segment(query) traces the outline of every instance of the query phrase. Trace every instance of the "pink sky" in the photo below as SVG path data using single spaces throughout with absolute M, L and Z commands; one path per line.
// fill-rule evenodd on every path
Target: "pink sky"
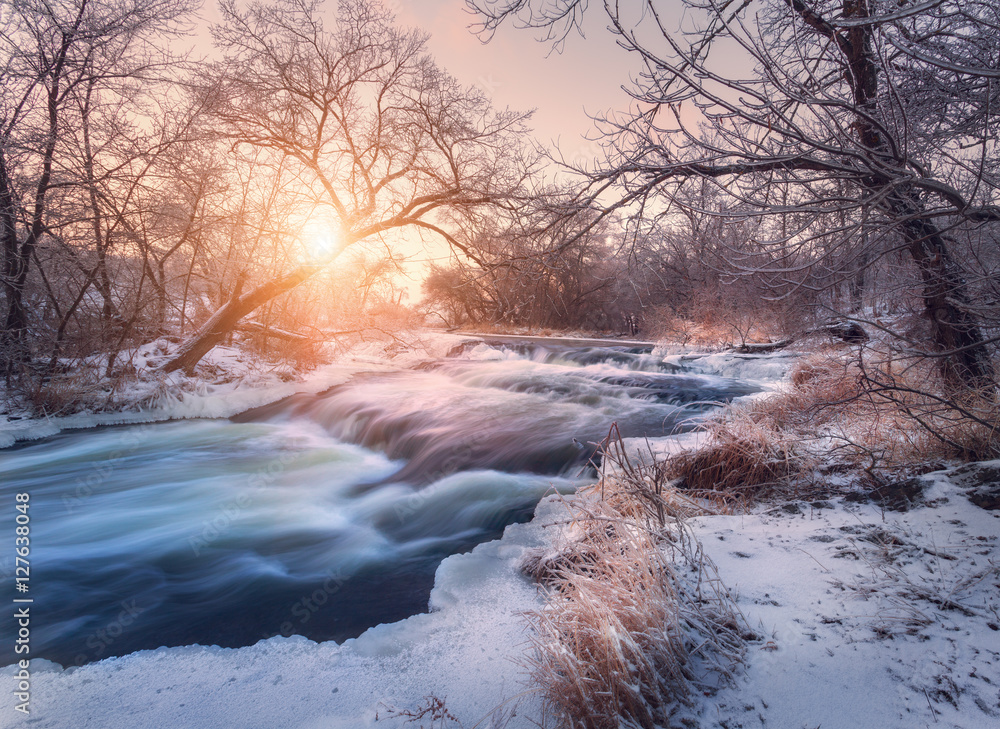
M 537 41 L 535 33 L 510 26 L 503 26 L 489 44 L 484 44 L 467 28 L 476 19 L 466 12 L 464 0 L 389 0 L 387 4 L 396 14 L 402 25 L 421 28 L 430 33 L 429 48 L 439 64 L 462 82 L 479 86 L 493 97 L 495 104 L 520 110 L 537 109 L 531 123 L 540 141 L 547 143 L 558 140 L 567 159 L 595 156 L 596 150 L 583 136 L 592 133 L 593 125 L 588 116 L 614 109 L 627 109 L 630 99 L 621 87 L 637 67 L 636 60 L 616 45 L 612 36 L 606 31 L 602 8 L 596 5 L 589 14 L 587 38 L 571 35 L 562 54 L 552 52 L 551 44 Z
M 488 44 L 484 44 L 468 29 L 476 18 L 467 12 L 465 0 L 381 0 L 403 26 L 420 28 L 430 34 L 429 50 L 440 65 L 463 83 L 477 86 L 488 92 L 497 106 L 520 110 L 536 109 L 531 124 L 539 141 L 548 145 L 557 140 L 567 160 L 592 159 L 598 152 L 597 146 L 584 137 L 594 135 L 594 126 L 589 116 L 629 108 L 631 98 L 621 89 L 638 69 L 638 60 L 616 45 L 614 38 L 606 29 L 606 18 L 599 2 L 587 14 L 587 35 L 585 39 L 575 32 L 569 38 L 562 53 L 553 52 L 551 43 L 536 40 L 537 33 L 505 25 Z M 201 15 L 205 21 L 198 30 L 195 54 L 211 52 L 207 26 L 219 19 L 216 0 L 205 0 Z M 324 12 L 332 17 L 336 11 L 336 0 L 325 0 Z

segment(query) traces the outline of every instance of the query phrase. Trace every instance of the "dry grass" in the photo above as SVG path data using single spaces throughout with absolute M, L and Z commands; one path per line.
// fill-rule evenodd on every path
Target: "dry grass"
M 381 713 L 383 719 L 403 719 L 406 724 L 419 724 L 419 729 L 448 729 L 448 727 L 461 727 L 461 724 L 455 715 L 448 709 L 446 699 L 433 695 L 425 696 L 422 702 L 414 708 L 405 708 L 401 709 L 383 703 L 379 704 L 380 710 L 376 710 L 375 721 L 379 721 Z
M 750 632 L 701 547 L 684 523 L 681 514 L 698 507 L 685 497 L 649 480 L 650 471 L 634 466 L 624 471 L 613 465 L 615 458 L 605 458 L 604 477 L 594 489 L 567 502 L 573 526 L 570 543 L 550 554 L 531 553 L 521 567 L 543 585 L 547 601 L 543 609 L 529 614 L 534 650 L 528 662 L 533 682 L 542 690 L 547 707 L 562 726 L 584 729 L 665 726 L 671 713 L 695 691 L 709 692 L 731 677 L 742 656 Z M 617 439 L 618 457 L 625 455 Z
M 640 532 L 625 533 L 616 529 L 612 535 L 600 529 L 590 531 L 580 560 L 567 559 L 547 572 L 549 590 L 547 607 L 530 615 L 536 650 L 532 679 L 543 687 L 547 701 L 568 727 L 616 728 L 623 721 L 651 728 L 671 704 L 688 696 L 687 674 L 688 652 L 677 608 L 678 598 L 656 544 Z M 603 518 L 621 518 L 605 511 Z
M 859 463 L 867 463 L 867 471 L 903 469 L 934 460 L 980 460 L 1000 456 L 1000 417 L 995 388 L 985 391 L 950 392 L 944 383 L 935 362 L 928 358 L 902 359 L 883 349 L 873 348 L 861 351 L 852 361 L 835 361 L 826 365 L 827 373 L 818 386 L 812 382 L 797 383 L 793 372 L 794 390 L 770 403 L 772 410 L 786 409 L 811 417 L 814 424 L 825 424 L 835 440 L 842 444 L 842 451 Z
M 679 481 L 677 487 L 689 494 L 714 501 L 730 508 L 746 505 L 769 494 L 777 487 L 788 484 L 804 472 L 809 461 L 800 453 L 799 441 L 765 417 L 739 407 L 732 407 L 719 419 L 709 424 L 707 441 L 699 448 L 677 454 L 667 462 L 667 474 Z
M 828 489 L 830 481 L 817 473 L 817 467 L 846 474 L 840 483 L 879 488 L 903 475 L 934 469 L 947 460 L 981 460 L 1000 456 L 1000 412 L 993 392 L 947 395 L 933 362 L 904 363 L 870 347 L 852 359 L 840 348 L 806 357 L 790 372 L 790 389 L 771 397 L 728 407 L 706 425 L 707 437 L 703 447 L 673 457 L 663 465 L 667 479 L 676 479 L 687 493 L 733 509 L 774 492 L 789 493 L 818 484 Z
M 19 404 L 35 417 L 58 417 L 82 411 L 101 411 L 115 409 L 123 392 L 135 378 L 134 369 L 122 368 L 109 377 L 103 374 L 104 364 L 82 361 L 70 366 L 66 366 L 52 373 L 25 372 L 19 377 L 13 390 L 18 393 Z
M 885 355 L 872 356 L 862 364 L 865 393 L 873 409 L 881 413 L 891 413 L 894 420 L 915 433 L 910 451 L 902 456 L 917 459 L 938 458 L 971 461 L 1000 457 L 1000 412 L 997 389 L 993 386 L 982 390 L 948 391 L 933 360 L 894 360 Z
M 662 528 L 679 519 L 730 510 L 724 494 L 719 493 L 697 493 L 678 489 L 674 459 L 659 458 L 653 452 L 628 454 L 616 424 L 613 424 L 607 439 L 601 445 L 603 474 L 615 474 L 610 478 L 606 475 L 598 484 L 602 498 L 624 516 L 649 528 Z
M 826 408 L 842 406 L 855 401 L 863 392 L 861 380 L 862 373 L 856 362 L 847 360 L 838 354 L 828 353 L 817 353 L 803 359 L 794 366 L 789 376 L 791 382 L 795 389 L 784 396 L 791 399 L 802 409 L 814 409 L 820 406 Z
M 791 374 L 790 390 L 770 398 L 728 407 L 706 425 L 706 439 L 699 448 L 661 459 L 630 456 L 614 428 L 602 447 L 602 479 L 591 492 L 567 502 L 573 526 L 568 544 L 552 552 L 529 554 L 522 567 L 546 589 L 546 607 L 528 616 L 535 632 L 531 674 L 562 726 L 585 729 L 666 726 L 674 710 L 696 690 L 706 691 L 731 677 L 751 634 L 711 564 L 685 525 L 687 516 L 738 509 L 768 495 L 798 495 L 816 486 L 832 488 L 819 470 L 844 472 L 843 486 L 860 483 L 879 488 L 900 471 L 928 469 L 928 459 L 1000 456 L 1000 425 L 994 393 L 968 393 L 960 398 L 941 395 L 940 381 L 931 365 L 905 367 L 869 350 L 858 360 L 847 359 L 842 348 L 803 359 Z

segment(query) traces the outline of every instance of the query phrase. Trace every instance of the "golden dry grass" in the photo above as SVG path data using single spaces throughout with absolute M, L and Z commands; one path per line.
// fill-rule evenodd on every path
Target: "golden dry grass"
M 593 489 L 565 502 L 572 525 L 570 543 L 550 553 L 529 553 L 521 566 L 545 589 L 545 607 L 527 615 L 533 630 L 533 651 L 527 661 L 533 683 L 541 689 L 548 709 L 561 726 L 577 729 L 608 729 L 632 726 L 648 729 L 666 724 L 669 715 L 695 691 L 710 691 L 729 678 L 741 659 L 750 632 L 697 540 L 685 524 L 684 513 L 705 513 L 705 508 L 671 489 L 651 465 L 628 460 L 620 439 L 609 440 L 604 449 L 603 479 Z
M 815 357 L 802 362 L 792 373 L 793 390 L 761 405 L 761 410 L 775 418 L 815 427 L 823 425 L 855 460 L 872 468 L 899 469 L 933 460 L 976 460 L 1000 456 L 1000 411 L 997 406 L 996 390 L 953 392 L 945 386 L 935 362 L 927 358 L 899 358 L 884 350 L 870 349 L 851 360 Z
M 733 407 L 722 418 L 708 425 L 708 436 L 704 444 L 696 449 L 682 452 L 669 459 L 666 464 L 666 473 L 678 482 L 676 487 L 691 495 L 707 499 L 729 507 L 747 504 L 766 495 L 775 488 L 788 483 L 805 470 L 809 461 L 800 454 L 799 442 L 769 420 L 743 408 Z
M 820 465 L 854 475 L 853 482 L 877 485 L 899 473 L 924 470 L 946 460 L 977 460 L 1000 457 L 1000 414 L 994 392 L 947 394 L 933 362 L 893 360 L 884 352 L 869 348 L 861 358 L 848 359 L 840 349 L 804 357 L 791 371 L 788 390 L 767 398 L 728 406 L 705 426 L 706 440 L 700 448 L 671 457 L 663 466 L 667 478 L 679 480 L 678 486 L 688 493 L 730 506 L 744 504 L 780 489 L 783 494 L 809 487 L 818 477 L 815 470 Z
M 641 531 L 592 529 L 579 548 L 579 557 L 566 556 L 548 568 L 545 580 L 549 587 L 546 607 L 529 615 L 536 651 L 530 663 L 534 681 L 543 687 L 546 701 L 567 726 L 608 729 L 629 721 L 643 727 L 652 727 L 668 705 L 686 697 L 689 691 L 687 680 L 688 647 L 680 621 L 677 593 L 668 576 L 669 568 L 652 537 Z M 621 519 L 608 506 L 593 516 Z

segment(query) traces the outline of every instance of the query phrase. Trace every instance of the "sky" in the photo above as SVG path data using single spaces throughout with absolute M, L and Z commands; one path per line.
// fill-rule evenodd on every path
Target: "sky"
M 622 87 L 638 67 L 636 58 L 617 46 L 612 35 L 605 28 L 606 22 L 598 3 L 588 15 L 585 39 L 575 32 L 568 38 L 562 53 L 554 52 L 550 43 L 537 40 L 537 33 L 505 24 L 486 45 L 469 30 L 476 18 L 467 12 L 465 0 L 389 0 L 388 4 L 402 25 L 421 28 L 431 34 L 429 49 L 440 65 L 462 82 L 480 87 L 490 94 L 497 106 L 520 110 L 536 109 L 531 122 L 536 136 L 543 143 L 557 142 L 568 160 L 595 157 L 597 147 L 585 137 L 594 137 L 594 126 L 590 116 L 608 111 L 627 109 L 631 100 Z
M 618 46 L 606 28 L 606 21 L 599 3 L 594 3 L 587 19 L 586 38 L 575 32 L 568 38 L 562 53 L 553 51 L 551 43 L 537 41 L 537 33 L 504 24 L 489 43 L 483 43 L 470 29 L 476 18 L 467 11 L 465 0 L 383 0 L 383 4 L 394 13 L 400 26 L 419 28 L 430 34 L 428 49 L 439 65 L 463 83 L 481 88 L 492 97 L 495 105 L 519 111 L 535 110 L 531 123 L 538 140 L 546 145 L 557 141 L 567 160 L 590 159 L 596 155 L 598 147 L 586 137 L 594 137 L 592 115 L 629 108 L 630 98 L 622 88 L 638 68 L 638 60 Z M 199 28 L 196 53 L 210 45 L 207 25 L 219 19 L 215 0 L 207 0 L 200 14 L 206 22 Z M 336 0 L 324 0 L 325 12 L 332 17 L 335 13 Z
M 588 167 L 601 153 L 592 116 L 628 109 L 632 100 L 623 88 L 638 68 L 638 60 L 616 44 L 599 3 L 594 3 L 585 20 L 585 37 L 574 31 L 558 53 L 549 42 L 540 40 L 537 31 L 518 28 L 507 22 L 486 44 L 469 29 L 477 19 L 467 11 L 465 0 L 386 0 L 401 25 L 423 29 L 430 34 L 428 49 L 439 65 L 463 83 L 480 87 L 492 97 L 494 105 L 521 111 L 534 110 L 530 123 L 538 142 L 556 148 L 569 164 Z M 427 263 L 449 258 L 447 245 L 423 245 L 408 268 L 411 278 L 403 284 L 411 302 L 421 299 L 421 283 Z
M 440 66 L 464 84 L 480 87 L 492 98 L 495 106 L 520 111 L 534 110 L 530 123 L 536 139 L 547 146 L 557 146 L 565 160 L 574 165 L 588 165 L 601 153 L 592 116 L 628 109 L 632 100 L 623 89 L 640 66 L 637 58 L 618 46 L 606 27 L 607 21 L 600 3 L 594 3 L 585 21 L 585 37 L 574 30 L 558 53 L 549 42 L 539 40 L 538 32 L 517 28 L 507 22 L 486 44 L 470 30 L 477 18 L 468 12 L 465 0 L 382 0 L 401 26 L 419 28 L 429 34 L 428 50 Z M 415 240 L 403 245 L 411 259 L 408 281 L 401 282 L 411 302 L 419 299 L 426 264 L 450 257 L 446 244 L 423 245 Z M 208 25 L 220 19 L 215 0 L 206 0 L 200 15 L 206 21 L 199 29 L 195 54 L 209 46 Z M 336 13 L 336 0 L 325 0 L 324 10 L 332 18 Z

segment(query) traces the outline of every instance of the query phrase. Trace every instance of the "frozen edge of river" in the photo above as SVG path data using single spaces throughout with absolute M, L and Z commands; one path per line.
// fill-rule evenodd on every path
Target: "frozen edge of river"
M 469 727 L 515 696 L 519 714 L 508 726 L 529 726 L 541 717 L 538 694 L 524 693 L 524 672 L 518 664 L 527 645 L 521 613 L 539 607 L 536 588 L 516 570 L 524 550 L 549 544 L 561 530 L 555 523 L 566 519 L 566 508 L 554 497 L 541 502 L 531 523 L 509 527 L 501 540 L 480 545 L 472 552 L 447 558 L 439 568 L 431 598 L 432 612 L 371 629 L 356 640 L 317 644 L 301 637 L 271 639 L 240 649 L 194 646 L 144 651 L 68 670 L 44 661 L 32 662 L 32 727 L 111 727 L 140 725 L 156 727 L 355 727 L 402 724 L 402 718 L 386 721 L 390 708 L 413 709 L 431 694 L 446 700 L 450 711 Z M 391 362 L 364 352 L 353 363 L 324 368 L 305 383 L 289 383 L 248 393 L 207 391 L 193 393 L 163 417 L 220 417 L 297 392 L 317 392 L 348 379 L 353 372 L 398 367 L 424 360 L 469 337 L 437 337 L 426 352 L 406 352 Z M 787 368 L 788 355 L 748 358 L 722 354 L 699 355 L 699 368 L 706 373 L 745 377 L 749 368 L 763 382 Z M 45 430 L 152 419 L 145 413 L 108 415 L 103 423 L 89 423 L 86 416 L 59 423 L 37 424 L 36 438 L 51 434 Z M 14 715 L 11 695 L 0 698 L 0 716 Z
M 523 691 L 521 671 L 517 663 L 523 652 L 525 637 L 521 613 L 539 606 L 535 587 L 516 569 L 524 550 L 545 545 L 554 531 L 549 525 L 565 518 L 565 508 L 551 496 L 539 505 L 533 522 L 508 527 L 502 539 L 479 545 L 473 552 L 449 557 L 439 567 L 431 597 L 431 612 L 372 628 L 358 638 L 342 643 L 316 643 L 301 637 L 276 637 L 239 649 L 193 646 L 143 651 L 67 670 L 46 661 L 32 662 L 30 726 L 51 728 L 182 727 L 242 728 L 307 727 L 337 728 L 402 725 L 403 720 L 386 720 L 389 708 L 413 709 L 431 694 L 446 700 L 450 711 L 470 727 L 500 704 Z M 0 717 L 16 716 L 10 691 L 0 694 Z M 521 715 L 537 715 L 539 708 L 535 694 L 522 698 Z M 2 671 L 13 676 L 13 666 Z
M 736 684 L 678 711 L 673 724 L 720 729 L 755 726 L 900 729 L 927 726 L 973 729 L 993 727 L 1000 712 L 1000 631 L 995 627 L 1000 559 L 997 514 L 971 505 L 950 470 L 927 475 L 923 504 L 907 512 L 887 512 L 874 505 L 835 501 L 770 505 L 747 515 L 700 517 L 689 522 L 760 641 L 751 645 Z M 15 716 L 11 692 L 0 693 L 0 713 L 7 726 L 94 729 L 141 726 L 168 729 L 403 727 L 405 719 L 388 717 L 389 708 L 414 709 L 428 696 L 441 697 L 466 729 L 472 728 L 506 700 L 521 696 L 510 729 L 535 726 L 542 710 L 536 693 L 524 693 L 524 673 L 518 664 L 527 645 L 521 613 L 540 606 L 536 588 L 516 569 L 525 549 L 551 546 L 569 512 L 557 496 L 540 503 L 533 522 L 509 527 L 502 538 L 445 560 L 438 571 L 431 612 L 374 628 L 344 645 L 278 637 L 241 649 L 193 646 L 145 651 L 68 670 L 38 661 L 32 663 L 32 718 Z M 967 610 L 945 609 L 913 594 L 914 586 L 956 601 Z M 912 630 L 904 619 L 919 613 L 927 619 Z

